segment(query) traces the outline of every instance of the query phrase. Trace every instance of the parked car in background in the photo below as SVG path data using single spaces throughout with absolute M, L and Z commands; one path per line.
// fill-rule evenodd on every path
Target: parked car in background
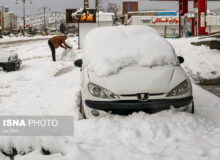
M 0 67 L 2 67 L 4 71 L 10 72 L 11 71 L 15 71 L 19 69 L 22 62 L 18 57 L 19 56 L 15 53 L 8 51 L 0 49 Z
M 192 86 L 189 78 L 183 69 L 180 64 L 184 62 L 183 57 L 177 57 L 173 48 L 169 42 L 161 37 L 157 31 L 149 27 L 141 26 L 121 26 L 117 27 L 102 27 L 91 31 L 88 35 L 86 39 L 85 51 L 83 60 L 79 59 L 75 61 L 75 65 L 82 68 L 81 102 L 80 109 L 84 118 L 103 116 L 114 114 L 125 115 L 141 111 L 148 113 L 154 113 L 172 108 L 183 111 L 194 113 L 194 106 L 192 92 Z

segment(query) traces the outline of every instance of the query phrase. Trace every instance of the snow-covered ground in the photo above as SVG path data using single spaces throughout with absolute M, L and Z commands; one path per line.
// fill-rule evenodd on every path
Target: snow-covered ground
M 220 76 L 220 62 L 219 64 L 220 56 L 220 51 L 215 49 L 211 50 L 208 46 L 197 46 L 191 45 L 191 42 L 195 42 L 200 41 L 197 37 L 193 38 L 189 38 L 173 39 L 169 39 L 169 42 L 173 45 L 177 55 L 183 56 L 185 58 L 185 62 L 183 66 L 187 72 L 191 75 L 193 79 L 197 80 L 204 79 L 212 79 L 219 78 Z
M 220 156 L 220 99 L 196 85 L 193 84 L 195 104 L 195 115 L 174 111 L 176 110 L 165 111 L 151 115 L 143 113 L 135 113 L 127 117 L 119 116 L 84 120 L 80 120 L 80 116 L 77 105 L 77 97 L 80 86 L 80 70 L 72 65 L 74 56 L 74 52 L 68 51 L 66 56 L 70 56 L 60 60 L 63 49 L 57 49 L 57 62 L 52 62 L 50 55 L 51 54 L 46 40 L 43 41 L 29 42 L 19 46 L 10 47 L 5 49 L 16 51 L 23 60 L 21 71 L 6 73 L 0 70 L 0 115 L 74 115 L 75 119 L 74 133 L 74 137 L 0 137 L 0 150 L 9 153 L 11 148 L 16 148 L 19 154 L 15 156 L 15 160 L 43 160 L 48 159 L 70 160 L 74 159 L 81 160 L 110 160 L 114 159 L 119 160 L 142 160 L 140 159 L 158 160 L 162 159 L 169 160 L 219 160 Z M 178 54 L 181 53 L 186 59 L 184 67 L 190 66 L 193 73 L 200 69 L 194 56 L 199 53 L 201 59 L 207 59 L 207 53 L 200 53 L 205 47 L 191 49 L 187 43 L 188 39 L 171 40 Z M 43 155 L 41 151 L 42 146 L 45 150 L 49 150 L 52 155 Z M 209 53 L 213 54 L 213 59 L 209 56 L 212 61 L 216 62 L 214 52 L 209 49 Z M 0 160 L 9 159 L 0 153 Z M 201 67 L 208 65 L 205 60 Z M 187 50 L 191 52 L 186 55 Z M 183 47 L 185 43 L 185 51 Z M 68 40 L 73 42 L 73 39 Z M 201 69 L 201 74 L 204 74 Z

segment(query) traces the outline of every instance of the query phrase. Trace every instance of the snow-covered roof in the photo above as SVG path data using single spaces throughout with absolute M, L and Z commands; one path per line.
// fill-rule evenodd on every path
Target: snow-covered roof
M 116 14 L 109 12 L 103 12 L 99 11 L 101 12 L 97 13 L 97 21 L 106 21 L 104 22 L 109 21 L 113 22 L 113 16 Z
M 85 45 L 84 66 L 88 67 L 89 70 L 94 71 L 97 75 L 102 76 L 106 76 L 112 73 L 116 73 L 121 69 L 131 65 L 146 66 L 154 66 L 170 64 L 176 64 L 177 59 L 172 47 L 167 40 L 163 39 L 158 32 L 154 29 L 150 27 L 144 26 L 119 26 L 115 27 L 101 27 L 93 30 L 89 32 L 87 36 L 85 41 Z
M 101 16 L 114 16 L 115 14 L 111 12 L 104 12 L 100 11 L 98 14 Z

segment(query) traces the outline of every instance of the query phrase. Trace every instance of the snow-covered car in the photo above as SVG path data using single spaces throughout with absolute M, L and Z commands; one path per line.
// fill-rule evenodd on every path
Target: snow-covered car
M 154 113 L 172 108 L 183 111 L 194 113 L 194 106 L 192 92 L 192 86 L 189 78 L 180 65 L 184 61 L 183 57 L 177 57 L 173 48 L 171 45 L 166 39 L 162 38 L 158 32 L 152 28 L 144 26 L 118 26 L 116 27 L 102 27 L 89 32 L 85 41 L 85 46 L 83 58 L 75 61 L 75 65 L 81 68 L 82 74 L 81 97 L 80 111 L 85 118 L 102 116 L 106 116 L 112 114 L 126 115 L 135 112 L 143 111 L 147 113 Z
M 0 49 L 0 67 L 2 67 L 4 71 L 10 72 L 11 71 L 15 71 L 19 69 L 22 62 L 18 57 L 19 56 L 15 53 L 8 51 Z

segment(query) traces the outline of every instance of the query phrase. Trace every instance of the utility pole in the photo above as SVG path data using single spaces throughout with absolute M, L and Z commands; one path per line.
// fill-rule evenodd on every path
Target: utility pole
M 89 7 L 89 0 L 84 0 L 84 9 L 90 8 Z
M 97 15 L 98 23 L 99 28 L 100 26 L 99 20 L 100 14 L 99 12 L 100 8 L 100 1 L 98 0 L 96 0 L 95 3 Z
M 39 11 L 43 10 L 44 16 L 44 29 L 46 35 L 46 10 L 52 11 L 51 10 L 49 7 L 42 7 L 38 9 L 40 10 Z
M 1 14 L 1 18 L 0 16 L 1 20 L 1 27 L 0 38 L 3 38 L 3 18 L 4 18 L 3 14 L 4 8 L 3 4 L 3 0 L 2 1 Z
M 22 0 L 23 4 L 23 36 L 26 37 L 26 2 L 27 0 Z M 16 0 L 16 4 L 18 4 L 18 1 L 20 0 Z M 31 2 L 29 3 L 32 4 L 32 0 L 28 0 Z
M 3 31 L 4 25 L 3 21 L 4 17 L 4 12 L 3 14 L 4 10 L 4 6 L 2 6 L 1 11 L 1 33 L 0 38 L 3 38 Z
M 56 35 L 58 35 L 57 28 L 57 16 L 56 18 L 57 14 L 56 16 L 57 12 L 55 12 L 55 23 L 56 31 Z
M 55 12 L 55 23 L 56 31 L 56 35 L 58 35 L 58 31 L 57 22 L 57 13 L 58 13 L 60 12 Z
M 99 12 L 99 0 L 96 0 L 96 5 L 95 3 L 96 8 L 96 12 L 100 13 Z
M 26 22 L 25 15 L 26 17 L 25 6 L 26 0 L 23 0 L 23 30 L 24 28 L 23 34 L 25 38 L 26 36 L 26 28 L 25 25 L 26 27 Z
M 12 32 L 13 28 L 12 20 L 14 17 L 11 13 L 10 16 L 10 32 Z
M 102 11 L 103 9 L 103 4 L 102 0 L 99 0 L 99 11 Z

